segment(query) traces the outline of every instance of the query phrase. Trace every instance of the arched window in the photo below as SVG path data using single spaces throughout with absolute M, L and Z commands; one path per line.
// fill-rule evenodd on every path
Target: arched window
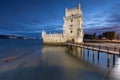
M 71 19 L 71 22 L 73 22 L 73 19 Z
M 71 29 L 71 34 L 73 32 Z

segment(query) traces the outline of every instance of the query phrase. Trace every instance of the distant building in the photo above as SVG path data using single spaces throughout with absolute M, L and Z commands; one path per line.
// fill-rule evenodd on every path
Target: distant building
M 59 34 L 46 34 L 46 32 L 44 31 L 42 31 L 42 35 L 43 43 L 59 43 L 72 42 L 79 43 L 83 43 L 83 20 L 81 8 L 79 3 L 78 6 L 76 8 L 68 9 L 66 7 L 64 21 L 63 29 L 63 33 Z

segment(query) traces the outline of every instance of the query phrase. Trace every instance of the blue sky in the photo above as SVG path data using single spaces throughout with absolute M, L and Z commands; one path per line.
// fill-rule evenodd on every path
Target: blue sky
M 80 2 L 83 13 L 84 23 L 84 32 L 87 33 L 92 33 L 97 32 L 95 33 L 99 34 L 105 31 L 115 31 L 119 32 L 120 30 L 120 9 L 119 11 L 120 5 L 120 0 L 0 0 L 0 34 L 12 34 L 30 36 L 40 36 L 41 31 L 44 30 L 48 32 L 48 33 L 51 32 L 51 33 L 56 32 L 62 32 L 63 19 L 65 11 L 65 8 L 69 8 L 76 7 Z

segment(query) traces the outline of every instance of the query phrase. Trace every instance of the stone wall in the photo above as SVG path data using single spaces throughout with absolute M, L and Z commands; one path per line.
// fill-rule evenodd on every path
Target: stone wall
M 63 34 L 46 34 L 43 30 L 42 34 L 43 42 L 46 43 L 62 43 L 66 42 L 65 38 L 64 38 Z

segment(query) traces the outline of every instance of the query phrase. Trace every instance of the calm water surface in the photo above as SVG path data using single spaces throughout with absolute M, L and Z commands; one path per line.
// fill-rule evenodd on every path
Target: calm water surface
M 42 45 L 40 41 L 41 40 L 2 40 L 4 39 L 0 40 L 0 80 L 109 80 L 111 79 L 107 76 L 111 75 L 110 71 L 114 72 L 116 71 L 111 69 L 115 68 L 116 69 L 118 67 L 113 67 L 112 57 L 110 60 L 110 63 L 108 67 L 107 64 L 107 55 L 104 53 L 102 53 L 101 52 L 99 62 L 98 59 L 95 57 L 97 56 L 97 52 L 94 52 L 94 60 L 93 57 L 93 53 L 91 50 L 88 57 L 87 50 L 78 48 L 74 48 L 74 50 L 69 49 L 69 48 L 57 46 L 50 46 Z M 118 60 L 118 58 L 116 55 L 116 59 Z M 11 58 L 12 56 L 12 60 Z

